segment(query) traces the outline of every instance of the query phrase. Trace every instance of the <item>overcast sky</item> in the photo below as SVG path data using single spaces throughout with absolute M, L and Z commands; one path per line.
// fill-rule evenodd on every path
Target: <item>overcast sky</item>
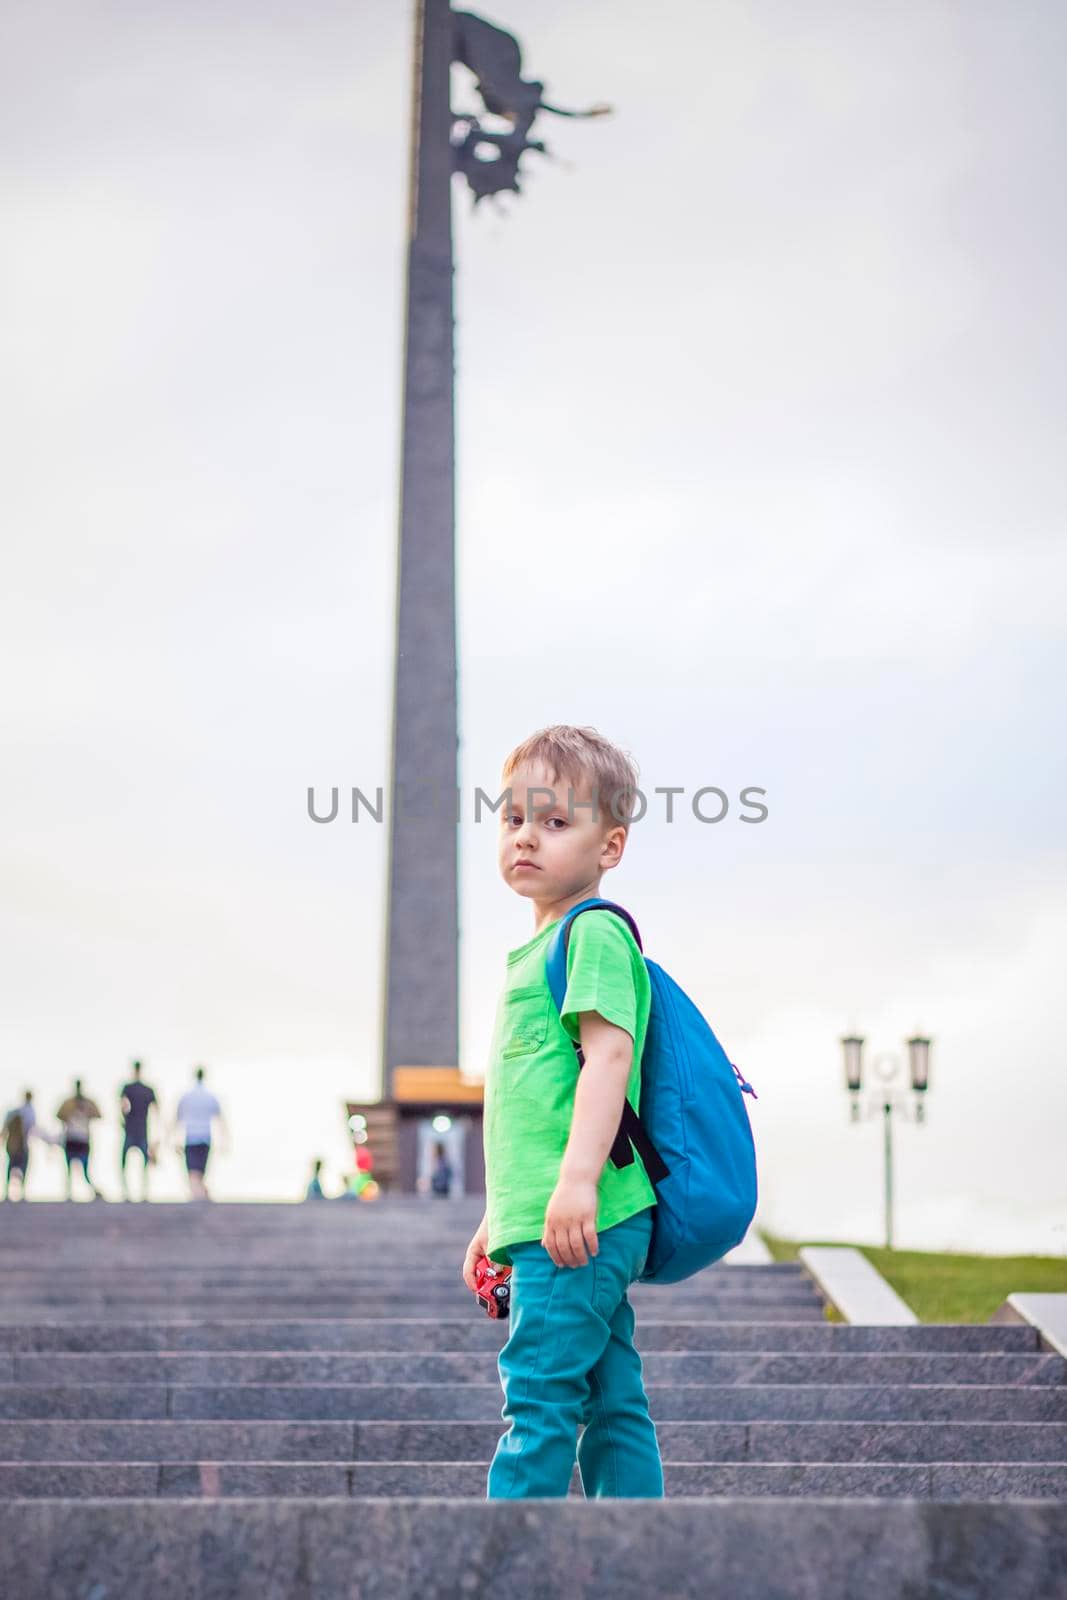
M 498 0 L 489 15 L 522 33 L 526 68 L 564 105 L 611 101 L 614 118 L 539 127 L 558 160 L 528 159 L 525 197 L 475 214 L 456 181 L 461 783 L 493 786 L 508 749 L 543 723 L 590 723 L 635 754 L 645 785 L 767 789 L 767 822 L 707 825 L 651 807 L 604 890 L 634 910 L 647 948 L 692 994 L 754 1083 L 765 1223 L 795 1237 L 879 1238 L 880 1131 L 848 1125 L 838 1037 L 851 1027 L 888 1052 L 918 1026 L 935 1038 L 927 1126 L 898 1128 L 901 1244 L 1066 1252 L 1063 759 L 1065 276 L 1064 120 L 1067 13 L 1057 0 L 660 0 Z M 134 1054 L 170 1103 L 202 1060 L 234 1124 L 234 1153 L 216 1169 L 219 1195 L 297 1195 L 314 1153 L 341 1172 L 341 1097 L 377 1092 L 385 827 L 310 824 L 305 788 L 388 783 L 411 8 L 381 0 L 216 0 L 211 4 L 9 0 L 3 15 L 3 518 L 8 556 L 0 606 L 4 659 L 0 1095 L 33 1083 L 49 1116 L 76 1070 L 107 1109 L 98 1172 L 114 1194 L 115 1093 Z M 482 1072 L 506 951 L 530 937 L 531 912 L 498 878 L 490 820 L 462 825 L 462 1065 Z M 58 1193 L 60 1162 L 40 1155 L 33 1188 Z M 174 1157 L 158 1193 L 181 1192 Z

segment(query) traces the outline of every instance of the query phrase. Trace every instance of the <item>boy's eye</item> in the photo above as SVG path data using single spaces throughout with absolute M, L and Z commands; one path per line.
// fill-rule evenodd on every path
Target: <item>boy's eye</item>
M 552 817 L 548 819 L 547 818 L 548 824 L 554 823 L 559 823 L 561 829 L 567 827 L 567 820 L 559 817 Z

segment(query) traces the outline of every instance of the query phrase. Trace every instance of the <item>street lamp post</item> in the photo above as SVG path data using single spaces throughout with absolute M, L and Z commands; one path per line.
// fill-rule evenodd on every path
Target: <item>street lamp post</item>
M 931 1039 L 918 1035 L 906 1040 L 912 1101 L 897 1084 L 902 1064 L 901 1057 L 891 1052 L 882 1052 L 874 1057 L 873 1072 L 876 1080 L 863 1101 L 863 1049 L 865 1041 L 861 1036 L 849 1035 L 841 1039 L 844 1057 L 846 1084 L 850 1097 L 851 1122 L 857 1123 L 863 1118 L 881 1115 L 883 1121 L 885 1244 L 887 1249 L 894 1249 L 893 1234 L 894 1189 L 893 1184 L 893 1119 L 898 1115 L 919 1125 L 925 1121 L 925 1095 L 929 1086 L 929 1074 Z

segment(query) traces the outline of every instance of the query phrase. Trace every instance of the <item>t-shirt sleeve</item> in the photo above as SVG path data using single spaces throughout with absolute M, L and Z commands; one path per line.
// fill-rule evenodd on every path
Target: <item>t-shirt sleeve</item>
M 636 1037 L 638 1002 L 635 962 L 643 959 L 630 930 L 613 912 L 591 911 L 581 914 L 572 924 L 568 952 L 568 982 L 561 1011 L 562 1024 L 571 1038 L 580 1042 L 580 1012 L 596 1011 L 609 1022 Z

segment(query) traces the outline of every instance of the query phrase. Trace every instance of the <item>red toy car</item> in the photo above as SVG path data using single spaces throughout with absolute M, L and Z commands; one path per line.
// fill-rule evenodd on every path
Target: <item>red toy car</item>
M 510 1285 L 508 1281 L 512 1271 L 511 1267 L 495 1263 L 483 1255 L 475 1264 L 476 1288 L 476 1298 L 482 1302 L 488 1315 L 493 1318 L 507 1318 L 510 1310 Z

